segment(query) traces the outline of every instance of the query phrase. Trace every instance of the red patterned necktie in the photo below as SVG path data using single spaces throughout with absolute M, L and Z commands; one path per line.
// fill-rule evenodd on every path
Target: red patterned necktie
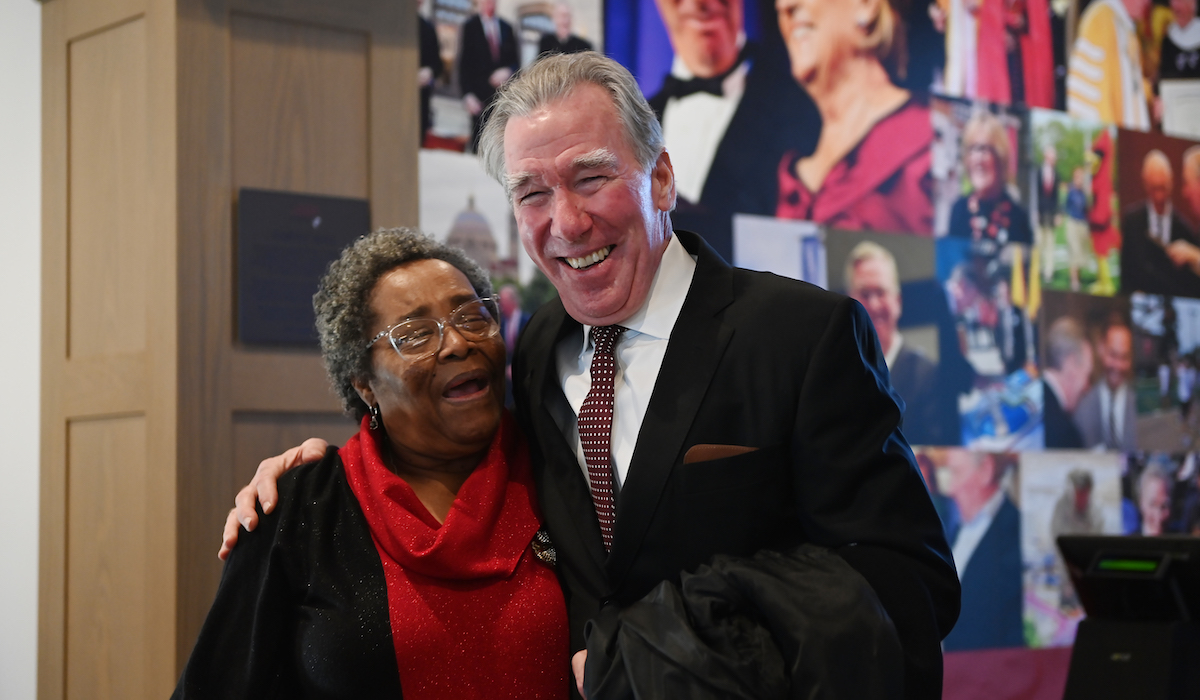
M 591 335 L 595 350 L 591 365 L 591 387 L 578 415 L 578 426 L 587 468 L 591 491 L 606 551 L 611 548 L 615 516 L 613 479 L 611 468 L 611 442 L 614 401 L 614 382 L 616 367 L 614 348 L 625 328 L 619 326 L 592 327 Z

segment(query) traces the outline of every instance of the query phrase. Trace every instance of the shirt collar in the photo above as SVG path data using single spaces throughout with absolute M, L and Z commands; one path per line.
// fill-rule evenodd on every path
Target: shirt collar
M 696 261 L 686 250 L 673 234 L 663 255 L 653 280 L 646 300 L 639 310 L 619 324 L 628 330 L 626 337 L 636 334 L 646 335 L 656 339 L 668 339 L 681 311 L 689 290 L 696 266 Z M 584 341 L 580 356 L 591 347 L 590 332 L 591 326 L 583 325 Z
M 890 371 L 892 369 L 898 356 L 903 344 L 903 335 L 897 330 L 893 337 L 893 341 L 889 349 L 885 354 L 885 362 Z

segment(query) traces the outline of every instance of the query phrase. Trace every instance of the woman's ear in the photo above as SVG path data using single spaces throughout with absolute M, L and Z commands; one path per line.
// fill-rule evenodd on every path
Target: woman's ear
M 373 392 L 368 381 L 361 378 L 352 379 L 352 385 L 360 397 L 369 408 L 374 406 L 376 403 Z
M 888 0 L 854 0 L 853 4 L 855 9 L 855 21 L 859 28 L 867 32 L 879 21 L 882 10 L 882 4 Z

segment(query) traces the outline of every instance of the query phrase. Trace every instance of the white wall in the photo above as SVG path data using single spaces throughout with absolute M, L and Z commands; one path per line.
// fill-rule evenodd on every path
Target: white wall
M 34 700 L 36 689 L 39 464 L 40 242 L 40 55 L 41 9 L 34 0 L 4 0 L 0 2 L 0 441 L 5 456 L 0 461 L 0 697 L 4 700 Z

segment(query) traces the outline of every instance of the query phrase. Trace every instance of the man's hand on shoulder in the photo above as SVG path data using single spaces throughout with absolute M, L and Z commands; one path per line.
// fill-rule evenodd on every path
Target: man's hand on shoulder
M 256 504 L 261 501 L 264 513 L 270 513 L 278 502 L 277 481 L 284 473 L 296 466 L 321 459 L 328 449 L 328 442 L 319 438 L 310 438 L 299 446 L 291 448 L 280 455 L 263 460 L 259 465 L 252 481 L 240 490 L 235 499 L 236 507 L 230 511 L 224 528 L 223 541 L 217 557 L 224 561 L 237 543 L 240 525 L 251 531 L 257 526 L 258 520 Z

